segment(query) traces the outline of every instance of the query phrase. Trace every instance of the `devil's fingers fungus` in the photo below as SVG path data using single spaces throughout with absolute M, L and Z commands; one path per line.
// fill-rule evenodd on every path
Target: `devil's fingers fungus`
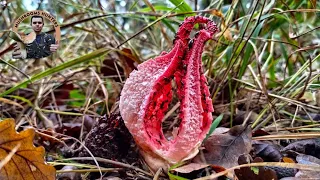
M 143 151 L 160 157 L 170 163 L 176 163 L 196 154 L 199 146 L 206 135 L 212 122 L 212 116 L 213 108 L 211 99 L 209 97 L 209 91 L 207 85 L 207 81 L 202 71 L 201 57 L 205 42 L 210 39 L 218 30 L 214 22 L 204 17 L 198 16 L 187 18 L 181 25 L 174 41 L 174 47 L 170 52 L 162 54 L 139 65 L 137 71 L 133 71 L 127 80 L 121 93 L 120 102 L 120 110 L 126 126 L 134 138 L 137 144 Z M 173 97 L 171 79 L 175 80 L 177 88 L 177 93 L 180 103 L 180 112 L 179 117 L 181 121 L 176 137 L 170 141 L 165 138 L 162 129 L 162 121 Z M 196 23 L 201 23 L 206 25 L 205 29 L 198 31 L 194 38 L 190 40 L 189 35 Z

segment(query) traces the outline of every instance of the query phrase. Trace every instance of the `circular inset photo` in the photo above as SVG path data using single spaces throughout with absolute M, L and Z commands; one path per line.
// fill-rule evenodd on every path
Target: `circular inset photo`
M 56 52 L 59 46 L 59 42 L 61 37 L 60 27 L 56 19 L 52 15 L 47 12 L 39 10 L 31 11 L 25 13 L 18 18 L 15 22 L 11 32 L 9 36 L 17 42 L 17 44 L 14 49 L 13 58 L 20 58 L 24 59 L 33 58 L 37 59 L 46 57 L 50 55 L 54 52 Z M 51 27 L 52 24 L 55 30 L 55 36 L 49 33 L 43 32 L 45 28 Z M 22 23 L 26 18 L 30 18 L 29 22 L 28 24 Z M 47 24 L 49 20 L 49 27 Z M 24 27 L 19 27 L 19 25 Z M 23 29 L 23 32 L 20 30 Z

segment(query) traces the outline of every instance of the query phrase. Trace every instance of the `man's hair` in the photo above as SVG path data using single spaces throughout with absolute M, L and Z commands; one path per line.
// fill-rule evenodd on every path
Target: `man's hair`
M 34 15 L 36 16 L 32 16 L 31 19 L 31 25 L 32 23 L 32 19 L 35 18 L 41 18 L 42 20 L 43 25 L 44 23 L 44 21 L 42 16 L 40 16 Z

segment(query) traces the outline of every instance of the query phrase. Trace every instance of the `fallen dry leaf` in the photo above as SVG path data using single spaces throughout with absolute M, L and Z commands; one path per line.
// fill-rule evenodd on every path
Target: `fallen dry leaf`
M 207 164 L 194 163 L 190 163 L 173 169 L 170 169 L 168 173 L 169 177 L 170 180 L 179 180 L 194 179 L 205 176 L 208 174 L 206 173 L 213 174 L 217 172 L 226 170 L 223 167 L 215 166 Z M 216 179 L 211 179 L 214 180 L 218 180 Z
M 320 165 L 320 159 L 317 158 L 313 156 L 300 154 L 300 155 L 297 156 L 296 159 L 298 163 L 303 164 L 313 164 Z
M 296 156 L 296 159 L 299 164 L 314 165 L 319 165 L 319 169 L 320 167 L 320 159 L 317 158 L 313 156 L 307 155 L 301 155 L 303 154 Z M 320 176 L 320 172 L 314 171 L 300 170 L 296 173 L 295 177 L 297 178 L 314 179 L 318 179 Z
M 283 162 L 290 163 L 296 163 L 295 160 L 294 160 L 291 158 L 287 157 L 283 157 L 282 160 Z
M 208 164 L 207 164 L 191 163 L 177 168 L 171 169 L 173 170 L 180 173 L 191 173 L 192 171 L 199 170 L 205 168 L 209 166 Z
M 210 12 L 211 14 L 219 17 L 224 18 L 223 14 L 220 10 L 214 9 L 213 8 Z
M 310 139 L 297 141 L 293 143 L 290 144 L 281 150 L 282 152 L 293 151 L 304 154 L 314 156 L 318 158 L 320 158 L 320 138 L 316 138 L 314 139 Z
M 239 169 L 235 169 L 235 173 L 238 179 L 241 180 L 264 180 L 276 180 L 278 179 L 276 174 L 274 170 L 268 169 L 263 168 L 265 167 L 243 167 Z M 247 164 L 249 163 L 244 156 L 240 156 L 242 157 L 239 157 L 239 165 L 243 164 Z M 260 158 L 258 157 L 254 159 L 253 163 L 259 162 L 263 162 L 264 161 Z
M 124 73 L 126 77 L 129 77 L 129 75 L 132 71 L 136 69 L 135 62 L 140 62 L 140 61 L 134 54 L 131 49 L 125 48 L 124 48 L 120 51 L 118 51 L 119 59 L 120 62 L 124 70 Z
M 267 141 L 253 141 L 252 145 L 254 150 L 254 153 L 258 156 L 264 159 L 264 161 L 277 162 L 281 161 L 282 157 L 282 153 L 281 155 L 279 148 L 276 145 L 271 143 Z
M 37 180 L 39 179 L 44 180 L 48 180 L 55 179 L 55 168 L 51 166 L 45 164 L 44 160 L 44 156 L 45 152 L 43 147 L 37 147 L 33 146 L 34 130 L 32 129 L 25 130 L 19 133 L 14 130 L 15 124 L 14 120 L 10 119 L 7 119 L 0 122 L 0 159 L 5 159 L 8 155 L 13 149 L 21 144 L 16 152 L 8 162 L 0 170 L 0 179 L 17 180 Z
M 238 159 L 241 154 L 248 154 L 251 149 L 251 129 L 249 126 L 245 127 L 240 125 L 232 127 L 226 134 L 216 134 L 209 137 L 204 143 L 205 148 L 204 155 L 206 162 L 212 164 L 221 166 L 225 168 L 230 168 L 234 166 L 238 165 Z M 196 159 L 200 159 L 198 156 Z
M 215 129 L 211 135 L 211 136 L 214 135 L 227 133 L 230 129 L 228 128 L 223 127 L 219 127 Z
M 2 169 L 4 165 L 5 165 L 10 161 L 12 157 L 20 147 L 21 146 L 20 142 L 18 145 L 14 147 L 8 155 L 3 159 L 1 159 L 0 164 L 0 169 Z
M 77 170 L 78 168 L 74 166 L 67 165 L 65 166 L 60 170 L 62 171 L 66 171 L 68 172 L 61 173 L 57 175 L 57 179 L 60 180 L 74 180 L 81 179 L 81 174 L 77 172 L 72 172 L 73 170 Z

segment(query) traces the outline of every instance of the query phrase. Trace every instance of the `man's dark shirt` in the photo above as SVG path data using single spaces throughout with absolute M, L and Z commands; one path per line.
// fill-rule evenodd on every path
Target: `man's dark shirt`
M 55 39 L 53 35 L 45 33 L 41 33 L 37 35 L 35 40 L 31 43 L 26 45 L 27 54 L 27 58 L 33 58 L 37 59 L 49 56 L 51 54 L 50 47 L 51 44 L 55 44 Z

